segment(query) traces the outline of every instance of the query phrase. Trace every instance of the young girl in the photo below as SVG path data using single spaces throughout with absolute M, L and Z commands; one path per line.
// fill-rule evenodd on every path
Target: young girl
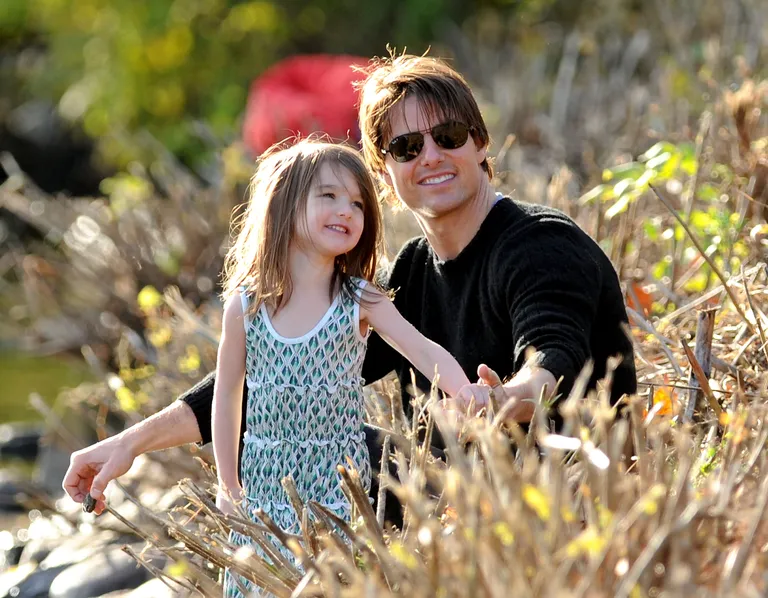
M 234 245 L 227 256 L 224 279 L 225 305 L 214 395 L 212 436 L 219 481 L 218 506 L 227 513 L 233 510 L 231 501 L 240 502 L 250 516 L 260 507 L 288 533 L 299 533 L 299 524 L 280 482 L 291 475 L 304 502 L 313 499 L 347 520 L 351 509 L 341 489 L 336 467 L 350 457 L 367 487 L 370 483 L 370 463 L 363 430 L 362 366 L 371 327 L 430 379 L 439 371 L 439 388 L 453 397 L 470 382 L 452 355 L 420 334 L 372 284 L 381 235 L 382 218 L 372 179 L 357 152 L 344 146 L 304 140 L 287 149 L 272 150 L 263 158 L 251 183 L 250 202 Z M 248 387 L 247 424 L 239 483 L 237 468 L 243 377 Z M 225 573 L 225 596 L 241 595 L 231 573 Z M 234 532 L 230 541 L 243 546 L 247 540 Z

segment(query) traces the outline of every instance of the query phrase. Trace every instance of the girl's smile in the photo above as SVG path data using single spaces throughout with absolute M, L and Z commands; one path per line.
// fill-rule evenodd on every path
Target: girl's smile
M 307 204 L 305 221 L 298 226 L 297 239 L 303 248 L 309 248 L 325 257 L 335 258 L 352 250 L 360 240 L 364 227 L 364 206 L 359 187 L 352 174 L 343 167 L 333 167 L 329 164 L 322 164 L 309 193 Z

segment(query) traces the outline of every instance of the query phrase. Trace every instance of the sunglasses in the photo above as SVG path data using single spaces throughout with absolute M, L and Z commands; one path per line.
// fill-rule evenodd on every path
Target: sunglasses
M 403 163 L 415 159 L 420 153 L 424 146 L 424 134 L 418 130 L 394 137 L 388 145 L 388 149 L 381 149 L 382 155 L 390 154 L 396 162 Z M 428 131 L 435 143 L 442 149 L 451 150 L 464 146 L 468 139 L 470 132 L 475 129 L 457 121 L 449 121 L 435 126 Z

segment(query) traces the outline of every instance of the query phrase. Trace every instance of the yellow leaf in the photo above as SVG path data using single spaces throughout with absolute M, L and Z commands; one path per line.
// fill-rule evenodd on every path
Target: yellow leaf
M 523 488 L 522 495 L 523 499 L 530 508 L 544 521 L 548 521 L 551 515 L 551 509 L 548 498 L 543 492 L 533 485 L 527 484 Z
M 606 539 L 591 525 L 566 546 L 566 553 L 568 557 L 573 558 L 585 554 L 592 556 L 596 556 L 602 551 L 606 544 Z
M 168 344 L 172 338 L 172 332 L 170 326 L 163 325 L 148 332 L 147 337 L 150 343 L 156 347 L 160 348 Z
M 502 522 L 498 522 L 493 526 L 493 530 L 495 534 L 504 546 L 511 546 L 514 541 L 514 534 L 506 523 Z
M 393 542 L 390 546 L 390 552 L 395 559 L 410 569 L 414 569 L 418 566 L 418 562 L 414 555 L 400 542 Z
M 561 507 L 561 516 L 564 522 L 570 523 L 576 520 L 576 516 L 570 509 L 566 507 Z
M 168 576 L 176 578 L 183 577 L 187 573 L 188 569 L 188 565 L 186 561 L 182 559 L 182 560 L 171 562 L 165 567 L 165 572 Z
M 598 517 L 598 521 L 601 529 L 605 529 L 609 526 L 613 519 L 613 513 L 607 508 L 600 504 L 597 504 L 596 506 Z
M 153 286 L 149 285 L 141 289 L 137 297 L 138 304 L 141 310 L 147 312 L 162 305 L 164 301 L 162 295 Z
M 641 507 L 644 513 L 650 516 L 656 514 L 658 510 L 658 506 L 655 500 L 651 499 L 645 499 L 642 504 Z
M 200 368 L 201 362 L 199 352 L 196 346 L 190 344 L 186 349 L 185 355 L 179 358 L 177 362 L 177 365 L 180 372 L 187 374 L 196 372 Z
M 128 412 L 133 412 L 137 410 L 139 406 L 139 404 L 131 390 L 124 386 L 119 387 L 121 388 L 116 389 L 115 394 L 122 410 Z

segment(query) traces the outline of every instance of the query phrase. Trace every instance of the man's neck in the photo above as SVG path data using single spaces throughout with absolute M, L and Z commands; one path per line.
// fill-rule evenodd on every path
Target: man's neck
M 437 218 L 426 218 L 422 215 L 414 214 L 432 249 L 442 262 L 456 258 L 470 242 L 474 237 L 496 201 L 496 195 L 488 181 L 480 189 L 476 196 L 459 208 Z

